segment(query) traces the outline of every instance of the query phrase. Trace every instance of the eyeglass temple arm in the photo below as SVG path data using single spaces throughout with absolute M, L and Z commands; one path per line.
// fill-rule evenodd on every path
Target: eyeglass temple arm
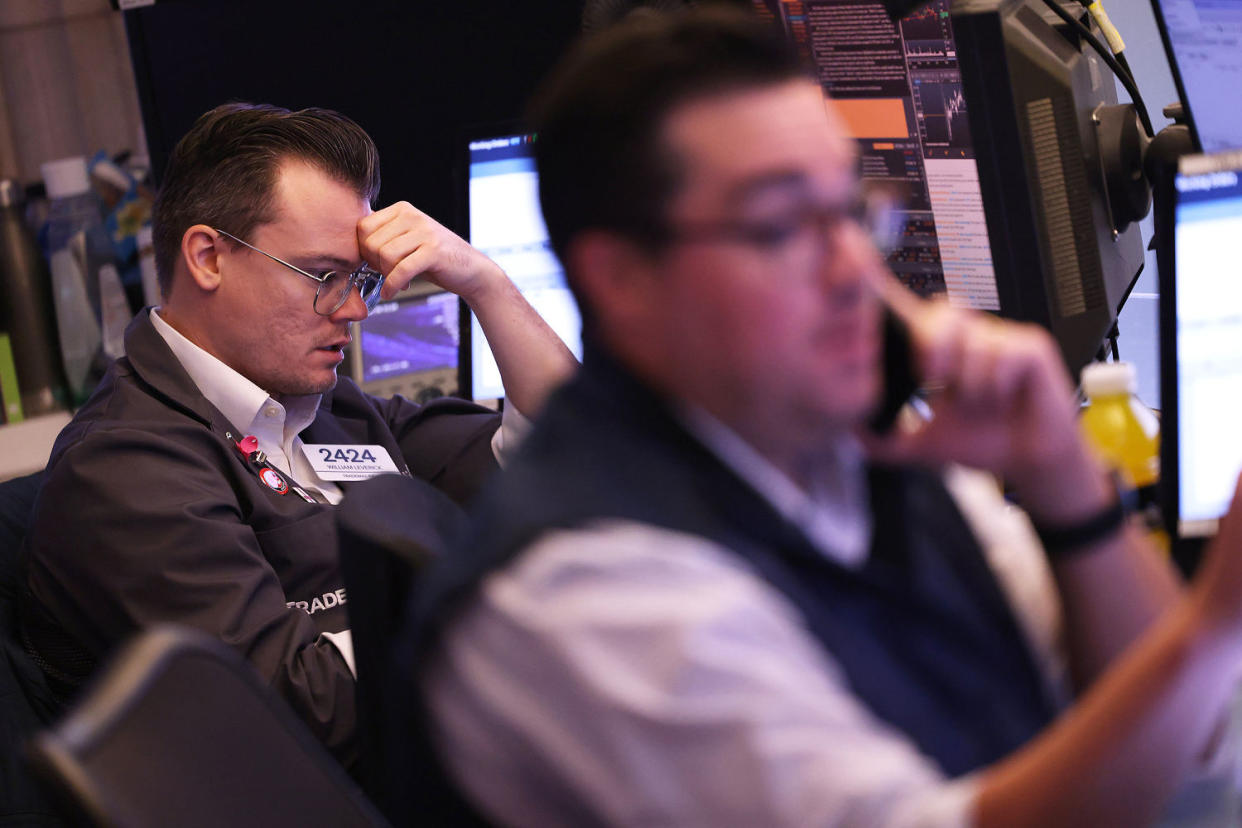
M 264 251 L 225 231 L 216 228 L 212 228 L 218 233 L 225 236 L 242 245 L 315 281 L 321 284 L 326 281 L 326 276 L 317 276 L 306 271 L 282 259 Z

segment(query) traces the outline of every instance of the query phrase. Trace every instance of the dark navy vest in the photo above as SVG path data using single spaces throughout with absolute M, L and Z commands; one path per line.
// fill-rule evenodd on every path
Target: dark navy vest
M 1026 643 L 975 538 L 937 475 L 906 469 L 871 467 L 869 477 L 875 530 L 870 560 L 857 572 L 832 563 L 763 499 L 681 428 L 658 398 L 606 359 L 592 353 L 580 374 L 554 397 L 521 452 L 483 500 L 467 543 L 432 577 L 419 610 L 417 645 L 406 656 L 421 665 L 453 611 L 467 600 L 487 573 L 507 564 L 527 544 L 548 528 L 578 526 L 598 518 L 619 518 L 701 536 L 740 556 L 800 611 L 807 628 L 843 670 L 854 693 L 875 715 L 901 730 L 951 777 L 997 761 L 1022 745 L 1049 723 L 1055 712 Z

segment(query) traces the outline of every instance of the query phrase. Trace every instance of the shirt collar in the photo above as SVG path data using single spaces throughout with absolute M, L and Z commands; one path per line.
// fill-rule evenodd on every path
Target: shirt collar
M 152 324 L 205 398 L 221 412 L 232 425 L 249 433 L 254 430 L 256 420 L 267 405 L 281 405 L 285 415 L 282 419 L 285 432 L 299 433 L 314 420 L 322 396 L 317 394 L 285 397 L 279 402 L 257 385 L 191 341 L 161 318 L 158 308 L 151 308 L 150 315 Z
M 684 404 L 676 407 L 676 414 L 686 429 L 790 522 L 799 527 L 820 552 L 838 564 L 851 567 L 861 566 L 868 556 L 872 531 L 864 453 L 856 439 L 846 434 L 834 443 L 810 483 L 809 492 L 799 486 L 734 431 L 701 408 Z

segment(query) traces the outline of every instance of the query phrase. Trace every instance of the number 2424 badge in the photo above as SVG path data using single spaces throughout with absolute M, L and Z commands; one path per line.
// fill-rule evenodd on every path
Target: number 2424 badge
M 302 446 L 304 454 L 321 479 L 336 481 L 359 481 L 384 473 L 400 473 L 386 449 L 379 445 L 355 445 L 311 444 Z

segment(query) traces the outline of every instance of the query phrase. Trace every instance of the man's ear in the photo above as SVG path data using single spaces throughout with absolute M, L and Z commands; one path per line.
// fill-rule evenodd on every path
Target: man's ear
M 181 246 L 181 257 L 191 279 L 196 283 L 200 290 L 211 292 L 219 287 L 221 280 L 220 265 L 218 256 L 223 239 L 207 225 L 197 224 L 188 228 L 183 235 Z
M 586 230 L 572 240 L 567 249 L 568 271 L 573 272 L 577 287 L 600 322 L 606 326 L 632 329 L 652 308 L 652 303 L 658 301 L 657 291 L 659 280 L 656 276 L 651 253 L 632 240 L 606 230 Z

